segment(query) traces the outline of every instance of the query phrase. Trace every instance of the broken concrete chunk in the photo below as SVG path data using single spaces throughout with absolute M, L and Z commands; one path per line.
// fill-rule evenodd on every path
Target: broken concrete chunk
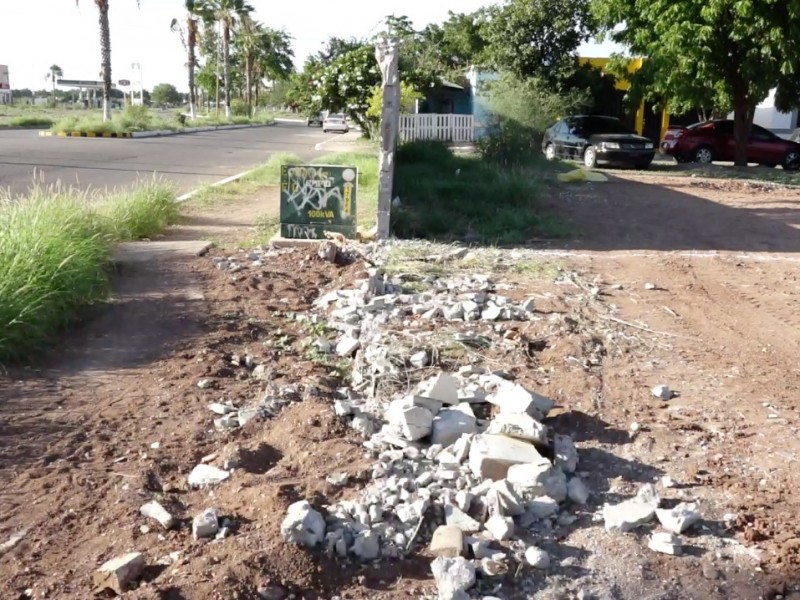
M 481 530 L 481 524 L 457 507 L 451 504 L 446 504 L 444 508 L 445 512 L 446 525 L 456 527 L 461 531 L 465 533 L 473 533 Z
M 652 388 L 651 392 L 654 397 L 664 400 L 669 400 L 673 397 L 673 393 L 668 385 L 658 385 Z
M 430 357 L 427 351 L 423 350 L 415 353 L 410 356 L 409 362 L 413 367 L 418 368 L 422 368 L 427 367 L 430 363 Z
M 588 502 L 589 492 L 583 480 L 577 477 L 573 477 L 568 484 L 568 496 L 572 502 L 580 505 L 584 505 Z
M 140 513 L 144 516 L 155 520 L 161 524 L 164 529 L 169 530 L 175 525 L 175 519 L 161 504 L 156 501 L 152 501 L 143 505 L 140 509 Z
M 288 507 L 287 514 L 281 525 L 281 531 L 284 541 L 312 547 L 324 540 L 326 528 L 325 520 L 320 513 L 313 509 L 307 501 L 298 501 Z
M 550 465 L 549 461 L 539 453 L 533 445 L 524 441 L 515 439 L 500 435 L 481 434 L 474 437 L 470 446 L 469 461 L 470 468 L 475 475 L 487 479 L 499 480 L 505 478 L 510 466 L 518 464 Z
M 445 308 L 444 311 L 444 318 L 450 321 L 459 320 L 463 319 L 464 315 L 464 306 L 460 301 L 454 304 Z
M 209 410 L 218 415 L 225 415 L 231 413 L 236 412 L 237 408 L 229 404 L 215 403 L 210 403 L 208 406 Z
M 550 565 L 550 557 L 547 552 L 535 546 L 530 546 L 525 552 L 525 559 L 528 564 L 534 568 L 544 570 L 548 569 Z
M 561 435 L 554 435 L 554 455 L 555 457 L 554 464 L 568 474 L 575 471 L 579 459 L 577 450 L 572 440 L 569 436 Z
M 209 508 L 194 517 L 192 524 L 193 538 L 196 540 L 207 537 L 213 537 L 219 530 L 219 523 L 217 513 L 213 508 Z
M 452 453 L 458 464 L 463 463 L 468 457 L 473 435 L 471 434 L 462 434 L 452 447 Z
M 548 443 L 547 432 L 547 428 L 528 414 L 500 413 L 490 423 L 485 433 L 499 435 L 503 435 L 532 442 L 546 447 Z
M 417 406 L 413 406 L 408 408 L 392 410 L 390 414 L 390 425 L 407 440 L 411 441 L 415 441 L 430 435 L 432 430 L 434 419 L 433 414 L 428 409 Z
M 566 475 L 559 469 L 543 461 L 537 464 L 514 465 L 509 468 L 507 475 L 508 481 L 521 490 L 531 495 L 547 495 L 560 502 L 566 499 L 568 494 L 568 487 Z
M 454 558 L 462 555 L 464 547 L 464 539 L 463 532 L 459 527 L 450 524 L 440 526 L 434 531 L 430 546 L 430 551 L 432 555 L 439 557 Z
M 553 498 L 546 496 L 540 496 L 528 503 L 526 507 L 526 514 L 524 518 L 531 522 L 551 517 L 557 513 L 559 509 L 559 503 Z
M 500 515 L 495 515 L 486 521 L 485 526 L 486 530 L 490 533 L 495 540 L 499 541 L 503 541 L 511 538 L 514 531 L 514 520 L 510 517 L 504 517 Z
M 501 576 L 507 574 L 510 569 L 504 559 L 504 555 L 501 559 L 497 560 L 493 558 L 485 558 L 480 561 L 480 568 L 483 575 L 489 577 Z
M 424 382 L 420 386 L 420 395 L 437 400 L 445 404 L 453 405 L 458 403 L 458 383 L 454 377 L 447 373 L 439 373 L 438 375 Z
M 204 390 L 212 388 L 214 386 L 214 382 L 212 379 L 204 378 L 206 379 L 202 379 L 197 382 L 197 387 Z
M 654 551 L 661 553 L 675 556 L 680 555 L 682 551 L 682 547 L 680 538 L 668 532 L 657 532 L 652 534 L 648 542 L 648 548 Z
M 486 495 L 485 501 L 489 509 L 490 514 L 497 515 L 514 517 L 524 513 L 525 509 L 520 498 L 510 485 L 508 481 L 504 479 L 494 483 Z
M 440 444 L 444 446 L 449 446 L 455 443 L 464 434 L 474 434 L 477 430 L 477 426 L 476 419 L 471 407 L 468 403 L 462 403 L 455 406 L 441 410 L 433 421 L 431 439 L 433 444 Z
M 496 321 L 501 318 L 502 312 L 502 308 L 491 302 L 489 302 L 484 309 L 481 314 L 481 318 L 486 321 Z
M 539 421 L 543 420 L 554 405 L 552 401 L 545 397 L 530 391 L 518 384 L 501 380 L 494 393 L 486 399 L 499 407 L 501 413 L 526 414 Z
M 114 558 L 106 562 L 95 572 L 93 580 L 95 586 L 101 589 L 110 589 L 120 595 L 127 591 L 132 583 L 140 576 L 146 565 L 143 553 L 134 552 Z
M 229 472 L 207 464 L 198 464 L 191 472 L 187 479 L 189 487 L 203 487 L 216 485 L 224 481 L 230 476 Z
M 360 348 L 360 342 L 357 338 L 346 335 L 339 340 L 336 346 L 336 353 L 342 357 L 350 357 Z
M 352 552 L 364 561 L 377 559 L 380 553 L 380 538 L 377 532 L 369 530 L 359 533 L 354 542 Z
M 680 503 L 672 509 L 656 509 L 656 516 L 663 527 L 669 532 L 676 534 L 682 533 L 700 520 L 701 516 L 695 503 Z
M 438 600 L 462 600 L 470 598 L 465 592 L 475 585 L 476 579 L 475 568 L 473 564 L 462 557 L 453 558 L 439 557 L 432 562 L 431 568 L 438 591 Z
M 606 530 L 627 532 L 648 522 L 653 519 L 660 500 L 652 484 L 645 484 L 638 492 L 636 497 L 615 505 L 606 504 L 603 508 L 603 516 Z

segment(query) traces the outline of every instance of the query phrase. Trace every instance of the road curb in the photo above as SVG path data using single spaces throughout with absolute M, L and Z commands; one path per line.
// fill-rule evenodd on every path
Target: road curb
M 165 130 L 159 130 L 142 132 L 122 133 L 86 132 L 67 132 L 39 131 L 40 137 L 71 137 L 94 138 L 113 138 L 136 139 L 171 136 L 182 135 L 205 132 L 230 130 L 260 128 L 274 126 L 276 122 L 263 124 L 252 124 L 232 125 L 212 127 L 197 127 L 184 129 L 179 131 Z

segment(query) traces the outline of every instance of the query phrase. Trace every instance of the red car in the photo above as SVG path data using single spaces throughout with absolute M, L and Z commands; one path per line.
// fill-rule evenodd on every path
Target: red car
M 667 132 L 660 146 L 662 153 L 671 155 L 679 162 L 694 162 L 707 164 L 717 161 L 733 161 L 735 148 L 734 125 L 733 120 L 712 120 L 691 125 L 687 127 L 670 127 Z M 786 140 L 759 126 L 753 125 L 747 146 L 748 162 L 773 167 L 780 165 L 787 170 L 800 170 L 800 143 Z

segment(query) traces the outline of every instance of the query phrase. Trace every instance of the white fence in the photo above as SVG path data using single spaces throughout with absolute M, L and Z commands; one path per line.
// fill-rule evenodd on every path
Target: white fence
M 419 140 L 433 140 L 453 142 L 474 142 L 474 124 L 472 115 L 440 114 L 405 114 L 400 116 L 399 138 L 401 143 Z

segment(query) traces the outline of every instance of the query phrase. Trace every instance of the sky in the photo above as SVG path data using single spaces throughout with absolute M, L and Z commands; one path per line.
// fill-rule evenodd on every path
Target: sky
M 50 89 L 45 77 L 50 66 L 56 64 L 62 68 L 66 79 L 99 79 L 100 67 L 99 36 L 96 7 L 93 0 L 81 0 L 78 8 L 72 0 L 26 0 L 19 2 L 0 0 L 0 22 L 4 25 L 0 40 L 0 64 L 8 64 L 12 88 Z M 429 23 L 446 21 L 448 10 L 470 13 L 493 0 L 313 0 L 249 0 L 256 10 L 256 18 L 268 26 L 285 30 L 292 36 L 297 66 L 301 66 L 307 56 L 318 51 L 329 37 L 365 37 L 379 30 L 383 20 L 388 14 L 407 15 L 419 30 Z M 170 31 L 171 19 L 184 17 L 183 0 L 142 0 L 138 9 L 135 0 L 110 0 L 110 21 L 113 80 L 130 79 L 132 62 L 141 64 L 144 87 L 149 90 L 158 83 L 172 83 L 181 91 L 188 91 L 185 53 L 178 34 Z M 616 49 L 613 45 L 590 43 L 579 50 L 584 56 L 606 56 Z

